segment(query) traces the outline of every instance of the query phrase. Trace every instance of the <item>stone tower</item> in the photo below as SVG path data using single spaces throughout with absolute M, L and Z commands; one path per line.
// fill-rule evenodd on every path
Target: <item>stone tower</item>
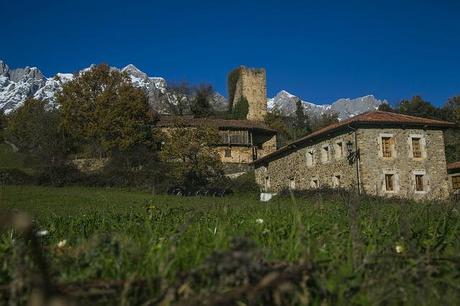
M 266 73 L 265 69 L 248 68 L 244 66 L 240 66 L 228 74 L 228 83 L 229 105 L 230 109 L 234 110 L 235 106 L 240 102 L 243 97 L 248 101 L 248 113 L 245 119 L 256 121 L 263 121 L 267 111 L 266 84 Z

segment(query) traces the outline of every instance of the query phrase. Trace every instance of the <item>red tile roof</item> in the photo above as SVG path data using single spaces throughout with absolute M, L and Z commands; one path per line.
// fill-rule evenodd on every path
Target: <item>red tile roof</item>
M 455 127 L 455 124 L 450 122 L 424 118 L 383 111 L 370 111 L 325 127 L 307 135 L 255 161 L 254 164 L 256 164 L 296 147 L 296 145 L 336 131 L 350 127 L 357 128 L 355 127 L 372 126 L 390 126 L 413 127 L 424 127 L 447 128 L 451 128 Z
M 246 120 L 225 119 L 215 118 L 195 118 L 192 116 L 161 116 L 159 120 L 156 125 L 158 127 L 163 127 L 186 126 L 194 127 L 205 126 L 209 126 L 218 128 L 241 129 L 255 130 L 272 133 L 276 133 L 276 130 L 269 128 L 265 123 L 261 122 Z
M 458 161 L 447 165 L 447 169 L 449 170 L 453 170 L 460 169 L 460 161 Z

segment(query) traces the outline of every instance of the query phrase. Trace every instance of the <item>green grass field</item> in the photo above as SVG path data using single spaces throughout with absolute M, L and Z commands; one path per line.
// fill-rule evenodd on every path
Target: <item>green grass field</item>
M 268 203 L 259 203 L 255 194 L 237 195 L 226 198 L 182 198 L 113 189 L 69 187 L 61 188 L 22 186 L 2 186 L 0 190 L 0 207 L 6 210 L 12 208 L 27 212 L 35 218 L 37 230 L 48 230 L 48 235 L 39 238 L 49 266 L 52 282 L 73 299 L 104 305 L 124 304 L 173 304 L 218 305 L 218 299 L 230 298 L 230 305 L 266 304 L 359 305 L 392 304 L 451 305 L 460 304 L 460 205 L 451 203 L 413 203 L 393 202 L 347 195 L 317 195 L 309 197 L 279 197 Z M 0 301 L 10 298 L 10 288 L 22 265 L 34 266 L 29 260 L 23 261 L 18 254 L 27 254 L 27 245 L 18 243 L 22 238 L 7 226 L 0 236 Z

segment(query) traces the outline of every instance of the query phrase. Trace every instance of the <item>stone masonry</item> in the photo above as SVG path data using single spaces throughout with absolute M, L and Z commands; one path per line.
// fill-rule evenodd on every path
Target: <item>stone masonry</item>
M 446 199 L 450 192 L 445 155 L 443 129 L 452 127 L 452 123 L 377 111 L 364 114 L 343 122 L 337 123 L 306 136 L 254 162 L 257 183 L 267 192 L 278 192 L 286 188 L 303 190 L 327 187 L 353 189 L 365 194 L 389 197 L 411 198 L 416 200 L 427 199 Z
M 442 130 L 407 129 L 372 129 L 358 129 L 358 146 L 361 152 L 360 169 L 363 185 L 363 190 L 368 194 L 378 195 L 382 196 L 389 195 L 394 195 L 399 197 L 420 199 L 425 198 L 446 198 L 449 194 L 449 189 L 444 148 L 444 139 Z M 385 135 L 392 136 L 394 140 L 392 157 L 383 157 L 381 153 L 382 149 L 381 136 Z M 394 173 L 396 180 L 396 189 L 393 194 L 385 191 L 384 182 L 384 177 L 385 173 Z M 412 156 L 411 137 L 421 138 L 422 147 L 422 155 L 419 159 Z M 424 176 L 425 191 L 417 192 L 415 189 L 415 174 L 420 174 Z
M 328 139 L 321 141 L 309 146 L 301 148 L 291 153 L 270 162 L 266 166 L 256 167 L 256 180 L 258 184 L 268 191 L 278 192 L 284 188 L 294 187 L 296 189 L 312 189 L 326 187 L 334 187 L 351 188 L 357 186 L 357 179 L 356 166 L 349 164 L 346 153 L 346 143 L 353 140 L 353 133 L 342 133 Z
M 249 106 L 247 118 L 248 120 L 259 121 L 263 121 L 267 112 L 266 76 L 266 72 L 264 68 L 258 69 L 241 66 L 229 74 L 229 88 L 230 106 L 234 108 L 239 101 L 243 97 L 247 99 Z

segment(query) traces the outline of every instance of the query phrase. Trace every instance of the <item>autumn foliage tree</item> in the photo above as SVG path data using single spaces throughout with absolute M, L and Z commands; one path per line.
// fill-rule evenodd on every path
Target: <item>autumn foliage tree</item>
M 215 128 L 207 127 L 199 127 L 195 128 L 185 127 L 179 123 L 167 133 L 161 152 L 162 160 L 172 165 L 172 177 L 176 183 L 189 186 L 206 186 L 223 175 L 223 166 L 218 153 L 213 146 L 220 141 L 218 132 Z
M 46 109 L 46 102 L 34 99 L 27 99 L 22 106 L 18 108 L 9 115 L 6 131 L 6 138 L 17 146 L 20 151 L 28 155 L 36 164 L 47 167 L 59 165 L 64 163 L 68 148 L 66 138 L 63 132 L 59 127 L 60 118 L 58 110 L 52 109 Z
M 116 152 L 126 152 L 132 150 L 139 145 L 147 146 L 152 145 L 152 139 L 151 126 L 154 121 L 154 115 L 149 111 L 148 99 L 144 92 L 131 84 L 129 77 L 125 74 L 111 69 L 106 64 L 101 64 L 88 71 L 81 73 L 73 80 L 64 85 L 62 91 L 57 97 L 62 117 L 61 125 L 64 130 L 81 144 L 90 148 L 91 153 L 105 154 L 110 155 Z

